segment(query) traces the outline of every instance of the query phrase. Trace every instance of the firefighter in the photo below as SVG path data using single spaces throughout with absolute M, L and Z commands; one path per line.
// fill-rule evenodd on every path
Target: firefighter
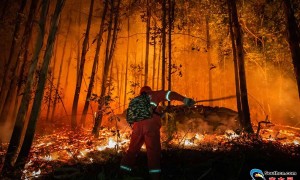
M 134 122 L 132 129 L 132 131 L 129 148 L 126 154 L 121 161 L 120 168 L 123 172 L 128 172 L 129 174 L 132 170 L 132 168 L 135 164 L 136 158 L 143 144 L 145 143 L 147 152 L 148 166 L 151 179 L 159 179 L 161 171 L 160 162 L 161 152 L 160 133 L 161 123 L 160 116 L 158 112 L 154 112 L 152 118 L 143 120 L 138 122 Z M 157 106 L 160 102 L 165 101 L 169 101 L 174 100 L 181 101 L 187 106 L 191 106 L 195 104 L 195 102 L 193 99 L 185 97 L 176 92 L 159 90 L 161 91 L 153 91 L 149 86 L 145 86 L 140 89 L 140 94 L 145 93 L 149 95 L 151 100 L 151 104 Z M 157 108 L 155 108 L 155 111 L 158 111 Z

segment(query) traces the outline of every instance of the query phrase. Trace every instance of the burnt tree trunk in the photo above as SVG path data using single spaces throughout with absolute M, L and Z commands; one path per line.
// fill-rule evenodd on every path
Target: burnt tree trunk
M 239 82 L 240 88 L 239 86 L 240 91 L 241 107 L 242 112 L 241 123 L 246 132 L 251 133 L 253 133 L 253 130 L 250 117 L 250 114 L 248 102 L 248 97 L 247 90 L 246 77 L 244 61 L 243 43 L 242 38 L 242 34 L 238 18 L 236 4 L 236 0 L 229 0 L 231 9 L 231 15 L 234 31 L 235 36 L 235 41 L 237 57 L 237 62 L 239 77 Z
M 161 67 L 159 67 L 163 64 L 161 63 L 162 59 L 162 38 L 161 36 L 159 42 L 161 42 L 159 45 L 159 49 L 158 60 L 157 75 L 157 89 L 159 89 L 159 85 L 160 83 L 159 84 L 160 80 L 159 82 L 160 78 L 160 73 L 163 73 L 160 71 Z
M 103 114 L 103 108 L 105 104 L 105 96 L 107 85 L 107 81 L 109 70 L 109 69 L 112 59 L 117 38 L 118 30 L 118 23 L 120 3 L 121 0 L 118 0 L 117 5 L 118 6 L 114 7 L 114 2 L 115 1 L 111 0 L 111 10 L 110 21 L 108 29 L 108 34 L 106 51 L 105 56 L 104 68 L 103 72 L 100 98 L 98 106 L 97 113 L 92 133 L 97 137 L 98 137 L 99 132 L 99 128 L 102 122 Z M 114 25 L 112 37 L 111 38 L 112 24 L 115 24 Z M 113 17 L 114 11 L 115 9 L 115 17 Z M 114 19 L 114 23 L 113 22 L 113 18 Z
M 54 13 L 52 17 L 51 25 L 47 42 L 46 49 L 43 60 L 43 62 L 37 86 L 37 91 L 34 100 L 31 112 L 29 119 L 28 126 L 25 133 L 24 141 L 20 150 L 18 157 L 16 161 L 15 168 L 17 170 L 23 169 L 27 160 L 33 140 L 35 132 L 36 126 L 37 121 L 40 113 L 41 105 L 44 93 L 44 90 L 47 78 L 48 72 L 48 68 L 51 60 L 53 48 L 56 38 L 57 31 L 59 22 L 60 22 L 60 15 L 64 5 L 65 1 L 66 0 L 57 0 L 57 1 Z M 20 175 L 21 178 L 21 172 L 19 175 Z
M 24 51 L 25 47 L 28 48 L 29 40 L 31 36 L 32 26 L 32 24 L 37 3 L 36 1 L 32 1 L 30 6 L 30 10 L 27 22 L 26 23 L 23 36 L 20 45 L 21 47 L 18 53 L 16 63 L 13 68 L 14 75 L 11 80 L 9 89 L 10 89 L 6 97 L 5 101 L 5 105 L 0 114 L 1 118 L 2 116 L 5 123 L 8 119 L 13 119 L 14 115 L 12 112 L 13 109 L 18 109 L 13 106 L 18 104 L 14 103 L 18 98 L 17 94 L 20 90 L 21 86 L 21 83 L 17 83 L 21 81 L 23 74 L 23 73 L 25 66 L 26 60 L 24 57 L 24 61 L 21 60 L 23 55 L 24 55 Z M 21 63 L 18 62 L 23 62 Z
M 17 152 L 21 139 L 22 134 L 22 130 L 24 126 L 24 123 L 29 104 L 31 97 L 31 91 L 34 79 L 34 74 L 36 70 L 38 61 L 38 58 L 42 48 L 45 34 L 45 30 L 46 18 L 49 6 L 49 0 L 42 2 L 42 6 L 40 18 L 39 23 L 39 31 L 37 39 L 35 46 L 35 51 L 32 58 L 32 63 L 30 67 L 27 80 L 22 98 L 20 106 L 18 111 L 17 116 L 10 141 L 5 158 L 4 164 L 2 170 L 2 175 L 5 176 L 10 173 L 11 173 L 14 159 L 17 154 Z
M 235 84 L 237 100 L 237 106 L 238 112 L 240 119 L 242 116 L 242 109 L 240 95 L 240 91 L 239 74 L 238 69 L 237 58 L 236 54 L 237 54 L 236 50 L 235 37 L 233 30 L 232 15 L 232 11 L 231 6 L 229 0 L 228 0 L 228 4 L 229 22 L 229 30 L 231 39 L 232 47 L 232 52 L 234 64 L 235 78 Z
M 294 13 L 294 11 L 292 3 L 290 0 L 284 0 L 283 2 L 284 6 L 286 19 L 286 23 L 288 38 L 289 47 L 291 52 L 292 60 L 294 68 L 294 71 L 296 78 L 298 90 L 298 95 L 300 100 L 300 38 L 299 29 Z
M 155 18 L 154 20 L 154 26 L 153 41 L 153 67 L 152 71 L 153 69 L 152 82 L 152 88 L 156 87 L 155 86 L 155 78 L 156 70 L 155 72 L 156 68 L 156 50 L 157 52 L 156 48 L 157 40 L 156 42 L 157 34 L 157 30 L 156 32 L 157 26 Z
M 8 95 L 11 91 L 10 90 L 10 84 L 15 75 L 15 69 L 17 62 L 17 58 L 15 55 L 19 47 L 18 44 L 20 37 L 21 29 L 21 25 L 24 18 L 23 17 L 23 12 L 25 8 L 27 1 L 28 0 L 22 0 L 21 4 L 18 11 L 17 16 L 16 23 L 12 39 L 9 56 L 6 62 L 4 63 L 6 64 L 4 70 L 4 76 L 2 81 L 0 81 L 0 114 L 5 104 L 5 101 Z
M 64 95 L 65 95 L 67 91 L 66 91 L 68 86 L 68 82 L 70 69 L 72 57 L 72 48 L 70 48 L 69 53 L 68 61 L 67 68 L 67 72 L 65 80 L 64 89 Z M 65 99 L 65 96 L 64 97 Z
M 69 20 L 68 29 L 67 27 L 66 37 L 64 42 L 62 55 L 61 60 L 59 71 L 59 72 L 56 88 L 55 93 L 56 91 L 53 105 L 53 108 L 51 118 L 51 122 L 53 122 L 56 109 L 57 103 L 58 98 L 59 100 L 59 87 L 60 85 L 62 72 L 64 59 L 65 57 L 66 48 L 67 46 L 68 36 L 70 32 L 71 22 L 71 20 Z
M 208 72 L 208 98 L 211 99 L 213 98 L 212 91 L 213 91 L 212 84 L 212 80 L 211 57 L 211 44 L 210 35 L 209 22 L 210 18 L 208 14 L 207 14 L 205 18 L 206 30 L 206 44 L 207 52 L 207 56 L 208 68 L 207 66 Z M 209 101 L 209 106 L 213 106 L 213 101 Z
M 74 97 L 72 109 L 72 118 L 71 123 L 73 131 L 77 126 L 77 120 L 76 120 L 78 104 L 80 93 L 83 76 L 84 69 L 86 57 L 86 54 L 88 49 L 88 45 L 90 30 L 91 23 L 93 12 L 94 0 L 91 0 L 89 12 L 88 22 L 87 24 L 85 36 L 83 44 L 80 62 L 80 65 L 76 83 L 76 85 Z
M 52 97 L 53 96 L 52 93 L 54 89 L 55 91 L 54 84 L 55 74 L 57 73 L 55 73 L 57 58 L 57 53 L 58 43 L 56 43 L 55 46 L 54 53 L 55 53 L 54 57 L 54 61 L 52 69 L 50 66 L 49 74 L 51 74 L 51 77 L 49 85 L 48 103 L 46 119 L 45 121 L 49 123 L 49 119 L 52 120 L 49 118 L 51 109 Z
M 102 17 L 100 26 L 99 33 L 97 39 L 97 43 L 96 52 L 94 58 L 93 66 L 92 67 L 92 71 L 89 84 L 86 98 L 82 116 L 80 121 L 82 126 L 85 127 L 85 121 L 88 110 L 89 105 L 93 87 L 94 87 L 94 84 L 96 71 L 98 64 L 99 59 L 100 49 L 102 42 L 103 31 L 104 32 L 106 14 L 107 14 L 108 1 L 105 1 Z
M 169 0 L 168 2 L 169 6 L 168 11 L 168 19 L 169 25 L 168 40 L 168 54 L 169 58 L 168 65 L 169 63 L 168 72 L 168 90 L 170 90 L 171 92 L 172 86 L 172 34 L 173 18 L 174 13 L 173 10 L 174 7 L 173 6 L 175 5 L 173 0 Z M 168 104 L 169 107 L 171 105 L 171 101 L 169 101 Z
M 29 54 L 28 55 L 29 50 L 30 38 L 31 40 L 33 29 L 33 25 L 36 12 L 38 3 L 38 0 L 32 0 L 30 7 L 30 11 L 28 17 L 25 27 L 24 33 L 22 41 L 21 49 L 19 52 L 18 56 L 18 60 L 19 62 L 21 58 L 23 55 L 23 59 L 22 64 L 20 68 L 19 77 L 19 81 L 17 85 L 17 96 L 19 96 L 21 93 L 23 82 L 25 82 L 25 77 L 26 79 L 25 73 L 29 73 L 26 70 L 26 66 L 28 62 L 28 58 Z M 15 120 L 17 115 L 17 113 L 21 98 L 19 97 L 16 97 L 14 104 L 13 115 L 12 119 Z
M 150 11 L 151 5 L 151 0 L 147 0 L 146 5 L 146 46 L 145 63 L 145 74 L 144 85 L 145 87 L 148 83 L 148 70 L 149 68 L 148 69 L 149 61 L 149 48 L 150 32 L 150 27 L 151 13 L 151 9 Z
M 166 58 L 166 1 L 164 1 L 166 0 L 162 1 L 162 9 L 163 13 L 162 18 L 162 78 L 161 76 L 162 82 L 162 90 L 165 90 L 165 66 L 166 60 L 165 62 Z
M 130 39 L 130 16 L 131 0 L 129 0 L 128 14 L 127 25 L 127 41 L 126 54 L 126 58 L 125 75 L 124 96 L 124 102 L 123 104 L 125 105 L 127 101 L 127 92 L 128 72 L 129 56 Z

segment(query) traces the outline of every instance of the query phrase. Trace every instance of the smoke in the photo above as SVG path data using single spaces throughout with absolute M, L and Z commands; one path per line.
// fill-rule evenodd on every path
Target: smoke
M 288 72 L 284 72 L 277 67 L 277 68 L 271 65 L 268 65 L 268 69 L 265 74 L 261 72 L 251 68 L 248 72 L 247 77 L 248 93 L 250 110 L 252 122 L 256 123 L 263 120 L 268 116 L 272 123 L 285 125 L 296 126 L 300 118 L 300 113 L 299 109 L 300 105 L 294 74 Z M 300 124 L 298 123 L 298 128 Z

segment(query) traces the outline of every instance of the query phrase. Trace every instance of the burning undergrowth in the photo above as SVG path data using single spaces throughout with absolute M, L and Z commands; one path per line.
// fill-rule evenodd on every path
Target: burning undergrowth
M 259 154 L 263 153 L 272 154 L 270 160 L 274 154 L 274 157 L 283 156 L 289 159 L 300 159 L 300 133 L 299 129 L 277 125 L 269 123 L 260 127 L 259 136 L 256 134 L 250 135 L 238 130 L 237 115 L 234 111 L 224 108 L 208 108 L 201 106 L 193 108 L 176 108 L 168 113 L 166 118 L 163 122 L 162 135 L 163 161 L 163 166 L 167 169 L 173 166 L 174 157 L 179 155 L 175 153 L 183 153 L 181 157 L 194 161 L 191 157 L 198 157 L 200 162 L 209 162 L 217 157 L 222 157 L 227 153 L 239 154 L 245 151 Z M 117 126 L 104 127 L 100 130 L 98 139 L 94 137 L 89 130 L 83 130 L 72 131 L 67 126 L 56 128 L 51 134 L 45 135 L 36 134 L 34 143 L 32 147 L 29 159 L 23 172 L 23 178 L 28 179 L 35 177 L 47 177 L 63 178 L 80 176 L 84 173 L 96 171 L 97 176 L 108 176 L 108 169 L 112 169 L 117 170 L 120 159 L 122 155 L 126 150 L 129 144 L 131 129 L 127 126 L 121 126 L 116 123 L 111 123 Z M 1 149 L 0 156 L 3 161 L 7 144 L 2 144 Z M 173 169 L 165 176 L 172 176 Z M 104 168 L 109 164 L 114 168 Z M 111 171 L 109 176 L 116 175 Z M 141 151 L 146 151 L 144 146 Z

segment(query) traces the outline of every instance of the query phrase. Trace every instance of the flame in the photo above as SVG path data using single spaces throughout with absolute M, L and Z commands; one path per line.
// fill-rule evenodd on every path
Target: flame
M 129 145 L 131 130 L 120 130 L 119 133 L 114 129 L 103 128 L 99 133 L 99 138 L 95 138 L 89 131 L 85 131 L 78 133 L 66 130 L 56 131 L 56 134 L 44 136 L 40 136 L 33 142 L 31 158 L 28 163 L 26 163 L 25 168 L 23 172 L 24 178 L 36 177 L 43 173 L 48 173 L 52 171 L 51 166 L 51 162 L 55 161 L 66 162 L 68 163 L 73 162 L 92 163 L 104 161 L 106 157 L 101 156 L 101 152 L 110 149 L 117 153 L 121 151 L 126 151 Z M 215 151 L 230 150 L 230 141 L 233 141 L 247 144 L 251 140 L 243 139 L 242 134 L 238 134 L 234 131 L 229 129 L 223 134 L 204 134 L 197 132 L 188 132 L 180 131 L 176 132 L 172 140 L 168 142 L 169 145 L 186 149 L 200 149 Z M 263 141 L 275 141 L 279 142 L 283 145 L 289 145 L 300 146 L 300 137 L 299 133 L 291 131 L 287 128 L 279 127 L 281 128 L 261 128 L 260 135 Z M 162 142 L 166 142 L 167 138 L 167 133 L 162 132 L 161 136 L 162 138 Z M 36 165 L 42 163 L 46 164 L 41 169 L 37 170 Z M 146 150 L 146 147 L 144 143 L 142 150 Z M 224 142 L 229 142 L 225 147 Z M 163 145 L 162 148 L 166 148 Z
M 239 135 L 238 135 L 232 130 L 226 130 L 225 133 L 227 139 L 231 140 L 239 137 Z
M 185 141 L 184 139 L 184 146 L 194 146 L 195 144 L 193 142 L 192 143 L 190 139 L 186 139 Z
M 109 138 L 109 141 L 107 147 L 110 148 L 116 148 L 114 147 L 118 144 L 111 138 Z
M 33 171 L 32 173 L 32 177 L 38 178 L 41 173 L 41 170 L 39 168 L 38 171 Z
M 52 161 L 52 159 L 53 159 L 51 155 L 46 155 L 43 159 L 47 161 Z

